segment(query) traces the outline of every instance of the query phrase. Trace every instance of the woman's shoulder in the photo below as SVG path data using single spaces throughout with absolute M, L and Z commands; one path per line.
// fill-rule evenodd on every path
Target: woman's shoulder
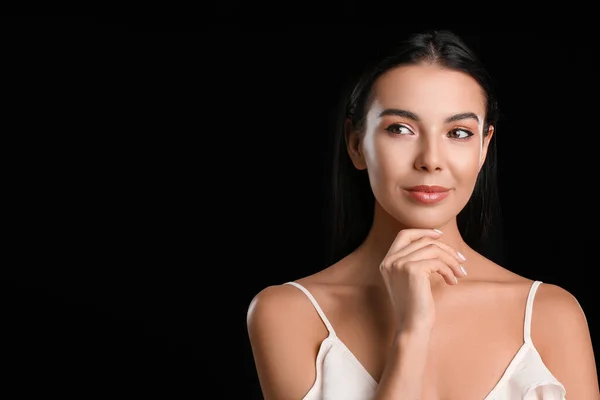
M 580 310 L 579 304 L 575 296 L 563 286 L 558 283 L 546 281 L 534 276 L 520 274 L 481 255 L 477 260 L 476 269 L 480 270 L 475 272 L 473 277 L 474 294 L 486 294 L 496 299 L 501 298 L 504 303 L 514 300 L 513 304 L 522 307 L 522 303 L 531 291 L 536 281 L 540 283 L 535 289 L 534 306 L 534 312 L 542 320 L 547 312 L 550 319 L 561 317 L 553 314 L 552 310 L 561 310 L 577 314 Z
M 283 316 L 288 315 L 294 311 L 302 311 L 306 305 L 305 295 L 296 288 L 291 285 L 282 283 L 283 284 L 274 284 L 264 287 L 255 294 L 251 300 L 248 309 L 248 318 L 257 319 L 268 319 L 275 318 L 279 319 Z
M 285 283 L 269 285 L 263 288 L 256 293 L 251 300 L 247 312 L 247 325 L 249 330 L 256 332 L 261 332 L 265 331 L 274 332 L 275 335 L 286 335 L 292 332 L 296 333 L 301 332 L 308 335 L 321 325 L 312 305 L 306 294 L 302 292 L 299 288 Z M 304 281 L 300 279 L 292 282 L 298 283 Z
M 538 288 L 533 305 L 532 330 L 532 334 L 538 337 L 539 348 L 543 351 L 545 347 L 553 346 L 557 343 L 573 343 L 587 338 L 588 334 L 588 326 L 585 313 L 576 295 L 566 288 L 557 283 L 541 283 Z
M 557 343 L 572 343 L 579 340 L 585 340 L 589 335 L 589 329 L 584 311 L 576 295 L 565 286 L 560 283 L 547 281 L 543 279 L 529 278 L 506 269 L 494 263 L 499 269 L 497 274 L 487 283 L 499 288 L 504 287 L 507 293 L 520 302 L 526 294 L 530 293 L 535 281 L 539 281 L 532 299 L 532 321 L 531 332 L 537 348 L 542 354 L 548 349 L 555 347 Z
M 251 300 L 247 312 L 247 330 L 253 355 L 261 377 L 266 381 L 265 386 L 268 390 L 284 392 L 299 399 L 313 385 L 315 378 L 314 365 L 320 345 L 328 335 L 327 329 L 322 323 L 306 295 L 299 288 L 284 283 L 267 286 L 258 291 Z
M 249 308 L 254 312 L 259 311 L 262 313 L 278 313 L 282 310 L 301 310 L 306 308 L 307 301 L 307 293 L 318 290 L 324 281 L 321 277 L 327 268 L 314 274 L 301 277 L 277 284 L 272 284 L 264 287 L 255 294 L 250 302 Z
M 524 289 L 528 291 L 537 280 L 541 284 L 536 288 L 535 301 L 536 305 L 542 304 L 542 308 L 566 307 L 572 311 L 578 309 L 579 305 L 575 296 L 561 284 L 554 282 L 548 282 L 543 279 L 537 279 L 535 276 L 531 277 L 527 277 L 511 270 L 488 259 L 485 259 L 487 264 L 487 270 L 491 271 L 484 280 L 493 284 L 505 286 L 516 291 L 522 292 Z

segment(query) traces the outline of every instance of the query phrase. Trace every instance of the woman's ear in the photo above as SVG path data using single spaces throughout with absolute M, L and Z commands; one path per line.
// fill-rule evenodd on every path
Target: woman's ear
M 483 138 L 482 149 L 481 155 L 480 158 L 479 168 L 481 169 L 486 159 L 490 142 L 495 131 L 495 127 L 493 125 L 489 125 L 488 127 L 488 131 L 487 135 Z
M 353 164 L 358 170 L 364 170 L 367 168 L 362 149 L 362 137 L 359 131 L 355 129 L 355 128 L 349 118 L 344 121 L 344 136 L 348 153 Z

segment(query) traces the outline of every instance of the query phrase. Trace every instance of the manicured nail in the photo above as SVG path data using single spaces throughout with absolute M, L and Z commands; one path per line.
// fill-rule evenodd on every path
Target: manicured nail
M 457 278 L 458 277 L 454 277 L 455 283 L 458 284 L 459 282 Z
M 460 265 L 460 268 L 464 275 L 466 276 L 467 274 L 467 272 L 465 268 L 463 267 L 465 266 Z
M 443 233 L 442 231 L 437 229 L 433 229 L 434 231 L 440 234 L 444 234 Z
M 466 261 L 466 260 L 465 256 L 461 253 L 457 251 L 458 256 L 464 261 Z

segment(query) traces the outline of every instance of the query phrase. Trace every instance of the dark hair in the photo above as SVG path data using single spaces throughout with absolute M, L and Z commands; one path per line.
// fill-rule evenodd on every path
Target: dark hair
M 480 60 L 458 35 L 446 30 L 413 34 L 372 63 L 352 88 L 346 101 L 342 103 L 336 129 L 336 135 L 333 139 L 332 175 L 329 187 L 332 191 L 331 201 L 329 213 L 332 219 L 328 264 L 332 264 L 347 255 L 359 246 L 367 236 L 373 222 L 374 198 L 366 171 L 356 169 L 349 158 L 344 132 L 344 121 L 349 118 L 354 128 L 362 129 L 366 110 L 374 81 L 385 72 L 401 65 L 428 63 L 463 72 L 474 78 L 482 88 L 487 98 L 486 113 L 483 132 L 487 135 L 490 124 L 496 129 L 499 116 L 497 101 L 490 77 Z M 477 178 L 473 194 L 469 201 L 457 217 L 457 223 L 463 239 L 472 247 L 477 248 L 488 233 L 497 199 L 496 184 L 496 147 L 494 134 L 489 145 L 486 160 Z

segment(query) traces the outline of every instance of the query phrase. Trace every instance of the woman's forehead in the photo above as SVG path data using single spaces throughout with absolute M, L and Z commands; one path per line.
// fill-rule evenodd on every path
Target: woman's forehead
M 472 112 L 482 116 L 485 112 L 485 95 L 481 87 L 476 80 L 467 74 L 462 72 L 428 64 L 420 65 L 401 66 L 388 71 L 378 78 L 373 86 L 371 108 L 375 107 L 382 110 L 390 108 L 407 110 L 423 116 L 445 115 L 468 112 Z

